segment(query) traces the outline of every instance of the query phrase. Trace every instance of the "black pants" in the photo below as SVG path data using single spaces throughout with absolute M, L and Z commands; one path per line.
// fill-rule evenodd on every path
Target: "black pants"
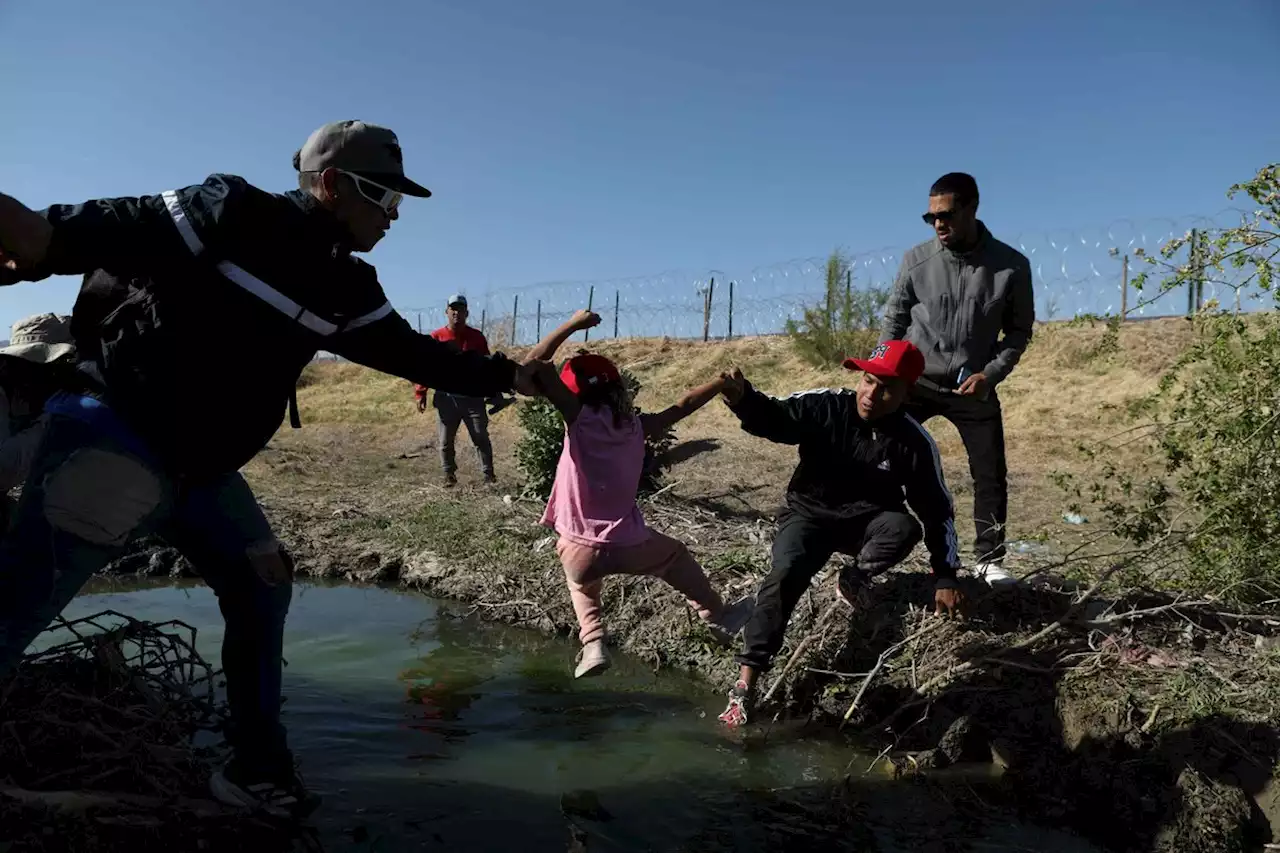
M 978 562 L 1000 563 L 1005 555 L 1005 532 L 1008 498 L 1006 453 L 1000 402 L 994 391 L 983 401 L 974 397 L 940 393 L 918 386 L 905 408 L 908 413 L 922 424 L 932 417 L 940 416 L 951 422 L 958 430 L 967 453 L 974 491 L 975 557 Z
M 855 557 L 859 568 L 870 575 L 880 574 L 905 559 L 922 538 L 922 530 L 915 518 L 904 511 L 875 513 L 859 518 L 835 521 L 813 519 L 790 511 L 780 519 L 772 547 L 772 569 L 758 591 L 754 612 L 744 631 L 745 649 L 737 658 L 739 664 L 766 670 L 781 647 L 791 614 L 813 578 L 836 552 Z

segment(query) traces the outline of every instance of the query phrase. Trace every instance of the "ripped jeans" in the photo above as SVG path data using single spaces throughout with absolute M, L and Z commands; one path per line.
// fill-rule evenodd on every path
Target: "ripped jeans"
M 277 540 L 245 480 L 236 472 L 199 485 L 184 484 L 165 474 L 140 442 L 113 420 L 114 429 L 54 413 L 34 461 L 9 531 L 0 544 L 0 682 L 19 664 L 26 648 L 55 618 L 93 574 L 120 554 L 129 541 L 155 533 L 185 555 L 216 594 L 226 625 L 221 653 L 231 721 L 227 736 L 239 762 L 268 775 L 287 770 L 292 765 L 280 719 L 283 630 L 291 596 L 292 562 Z

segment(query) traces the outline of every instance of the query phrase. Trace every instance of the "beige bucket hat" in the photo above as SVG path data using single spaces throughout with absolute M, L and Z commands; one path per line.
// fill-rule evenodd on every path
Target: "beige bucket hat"
M 39 364 L 48 364 L 75 353 L 74 340 L 71 333 L 69 316 L 46 313 L 28 317 L 13 323 L 9 344 L 0 349 L 0 356 L 19 358 Z

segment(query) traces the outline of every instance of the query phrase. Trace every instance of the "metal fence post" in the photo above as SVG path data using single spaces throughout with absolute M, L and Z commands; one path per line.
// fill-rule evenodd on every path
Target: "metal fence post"
M 481 333 L 484 334 L 486 329 L 487 309 L 482 309 L 482 313 L 481 317 L 480 328 Z
M 1121 299 L 1121 307 L 1120 318 L 1122 322 L 1127 316 L 1128 305 L 1127 294 L 1127 284 L 1129 268 L 1129 256 L 1125 254 L 1122 260 L 1122 276 Z
M 510 336 L 510 345 L 515 347 L 517 334 L 518 316 L 518 294 L 516 294 L 513 301 L 512 322 L 512 326 Z
M 542 338 L 541 331 L 541 299 L 537 299 L 536 318 L 536 340 L 540 342 Z
M 704 300 L 704 315 L 703 342 L 709 341 L 709 330 L 713 296 L 714 292 L 715 278 L 711 276 Z
M 733 319 L 734 297 L 735 282 L 731 280 L 728 286 L 728 314 L 727 340 L 732 339 L 733 335 Z
M 619 325 L 620 301 L 620 289 L 615 289 L 615 303 L 614 322 L 613 335 L 614 339 L 618 339 Z
M 594 297 L 594 285 L 590 285 L 587 310 L 590 312 L 592 309 Z M 584 342 L 589 341 L 590 329 L 586 329 L 584 332 Z
M 1192 271 L 1192 279 L 1188 281 L 1188 294 L 1187 316 L 1193 316 L 1195 303 L 1198 256 L 1197 248 L 1198 242 L 1198 229 L 1192 229 L 1190 238 L 1189 259 L 1189 265 Z

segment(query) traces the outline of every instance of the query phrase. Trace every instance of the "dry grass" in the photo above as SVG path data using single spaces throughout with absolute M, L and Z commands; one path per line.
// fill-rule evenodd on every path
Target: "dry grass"
M 1124 325 L 1115 351 L 1098 353 L 1107 331 L 1101 324 L 1042 326 L 1021 364 L 1001 388 L 1009 452 L 1011 537 L 1068 536 L 1074 531 L 1061 522 L 1063 499 L 1048 477 L 1053 471 L 1077 469 L 1077 444 L 1097 445 L 1126 428 L 1124 405 L 1154 389 L 1159 378 L 1192 338 L 1190 324 L 1180 318 Z M 777 394 L 844 384 L 850 377 L 842 368 L 819 370 L 798 359 L 785 337 L 770 337 L 708 343 L 654 339 L 594 342 L 589 345 L 632 371 L 644 384 L 639 403 L 649 409 L 666 406 L 685 390 L 737 364 L 762 391 Z M 426 455 L 423 473 L 434 481 L 434 415 L 417 415 L 409 383 L 350 364 L 322 363 L 309 367 L 299 399 L 305 429 L 295 434 L 283 431 L 275 447 L 311 446 L 314 440 L 336 432 L 316 427 L 330 426 L 343 435 L 357 429 L 363 449 L 401 453 L 419 451 Z M 726 408 L 714 403 L 679 426 L 680 441 L 712 441 L 717 449 L 676 465 L 671 474 L 676 493 L 731 511 L 766 512 L 778 505 L 795 460 L 795 451 L 744 435 Z M 971 495 L 966 456 L 953 426 L 938 419 L 929 424 L 943 455 L 947 476 L 962 517 L 970 513 Z M 501 477 L 514 487 L 517 477 L 511 450 L 519 435 L 514 410 L 509 408 L 494 419 L 493 434 Z M 1121 450 L 1134 466 L 1142 463 L 1143 445 L 1137 444 Z M 474 463 L 461 436 L 460 461 L 465 479 Z

